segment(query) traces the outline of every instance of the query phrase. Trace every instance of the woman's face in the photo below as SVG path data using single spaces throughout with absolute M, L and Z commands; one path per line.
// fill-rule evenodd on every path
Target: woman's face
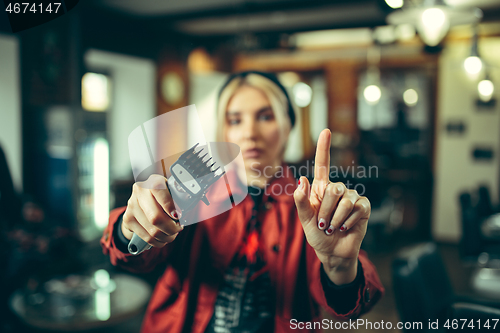
M 226 116 L 225 137 L 227 141 L 237 144 L 240 148 L 245 162 L 245 170 L 250 171 L 262 170 L 267 166 L 276 166 L 281 164 L 281 158 L 280 154 L 283 148 L 284 142 L 280 136 L 280 129 L 275 117 L 269 101 L 265 94 L 259 89 L 244 85 L 237 89 L 229 101 L 226 112 Z

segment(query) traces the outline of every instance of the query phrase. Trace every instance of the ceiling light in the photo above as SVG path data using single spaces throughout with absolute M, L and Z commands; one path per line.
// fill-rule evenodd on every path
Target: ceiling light
M 476 56 L 471 56 L 467 58 L 466 58 L 464 62 L 464 67 L 467 73 L 471 75 L 478 75 L 481 70 L 483 66 L 482 67 L 482 62 L 480 58 Z
M 373 105 L 377 104 L 381 97 L 382 93 L 380 88 L 381 84 L 380 75 L 380 70 L 379 68 L 381 56 L 381 47 L 374 47 L 367 50 L 367 58 L 368 68 L 366 74 L 366 83 L 367 85 L 363 91 L 363 95 L 368 104 Z
M 479 55 L 478 50 L 478 29 L 475 25 L 472 39 L 472 43 L 471 47 L 470 56 L 464 60 L 464 68 L 466 72 L 470 79 L 475 80 L 478 78 L 480 73 L 484 67 L 483 62 Z
M 297 106 L 301 107 L 305 107 L 309 105 L 311 101 L 312 97 L 312 90 L 310 86 L 302 82 L 298 82 L 293 86 L 294 100 Z
M 402 7 L 404 3 L 404 1 L 402 0 L 385 0 L 386 4 L 390 7 L 394 9 L 397 9 Z
M 444 38 L 448 31 L 450 26 L 449 19 L 447 13 L 442 9 L 438 7 L 433 7 L 424 10 L 420 15 L 420 19 L 417 25 L 417 29 L 422 39 L 426 44 L 430 46 L 434 46 L 438 45 L 440 41 Z
M 403 97 L 404 101 L 407 106 L 413 106 L 417 104 L 418 100 L 418 93 L 413 89 L 408 89 L 404 92 Z
M 409 23 L 413 25 L 417 30 L 423 42 L 430 46 L 434 46 L 438 45 L 448 32 L 449 28 L 456 25 L 476 23 L 482 18 L 482 11 L 478 8 L 456 8 L 448 6 L 441 0 L 424 0 L 423 5 L 413 6 L 406 6 L 399 10 L 397 10 L 387 16 L 387 21 L 389 24 L 396 25 Z
M 372 105 L 377 104 L 381 97 L 381 92 L 380 88 L 376 85 L 368 85 L 364 90 L 363 95 L 365 99 L 368 103 Z
M 480 81 L 478 85 L 478 91 L 480 99 L 484 102 L 487 102 L 491 100 L 494 90 L 494 86 L 492 81 L 488 79 L 487 79 Z

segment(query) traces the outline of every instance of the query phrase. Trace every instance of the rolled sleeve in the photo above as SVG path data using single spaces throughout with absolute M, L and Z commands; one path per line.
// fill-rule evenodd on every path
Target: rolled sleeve
M 307 253 L 308 279 L 309 289 L 313 298 L 317 304 L 324 308 L 327 313 L 340 320 L 345 320 L 354 319 L 367 312 L 373 307 L 384 294 L 385 290 L 379 278 L 375 267 L 368 258 L 365 250 L 360 250 L 358 258 L 358 271 L 361 277 L 356 276 L 355 281 L 345 286 L 335 286 L 342 289 L 331 288 L 334 286 L 328 286 L 327 281 L 325 287 L 321 277 L 321 263 L 312 248 Z
M 362 266 L 358 258 L 357 275 L 351 283 L 339 286 L 333 283 L 328 277 L 322 264 L 320 268 L 320 273 L 321 281 L 327 302 L 331 308 L 333 308 L 337 313 L 342 314 L 348 313 L 352 309 L 356 307 L 356 302 L 358 298 L 359 289 L 364 285 L 364 279 Z
M 139 273 L 144 273 L 151 272 L 159 262 L 166 259 L 168 251 L 171 247 L 167 245 L 162 248 L 153 248 L 138 255 L 133 255 L 128 252 L 127 247 L 128 243 L 123 245 L 123 241 L 119 239 L 118 234 L 119 223 L 127 207 L 122 207 L 113 210 L 110 214 L 108 226 L 106 228 L 100 241 L 104 254 L 109 255 L 111 263 L 115 266 L 119 266 L 132 272 Z

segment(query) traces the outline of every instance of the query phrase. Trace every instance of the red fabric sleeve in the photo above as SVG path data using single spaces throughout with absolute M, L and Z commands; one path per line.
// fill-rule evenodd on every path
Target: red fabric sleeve
M 385 293 L 385 289 L 381 283 L 375 267 L 371 261 L 367 257 L 366 251 L 361 249 L 358 257 L 362 267 L 364 280 L 361 284 L 357 294 L 357 300 L 355 306 L 346 313 L 337 313 L 334 309 L 337 302 L 342 302 L 342 299 L 328 300 L 327 301 L 320 278 L 320 271 L 321 263 L 317 257 L 313 248 L 308 244 L 306 244 L 306 255 L 308 274 L 308 281 L 309 289 L 314 300 L 330 314 L 340 320 L 344 320 L 355 319 L 367 312 L 382 298 Z
M 134 255 L 122 252 L 116 247 L 114 236 L 114 229 L 118 224 L 117 222 L 119 218 L 125 211 L 127 207 L 120 207 L 111 211 L 108 225 L 104 231 L 100 243 L 103 249 L 103 253 L 110 256 L 110 260 L 113 265 L 121 267 L 135 273 L 146 273 L 151 271 L 155 268 L 157 264 L 165 260 L 171 250 L 172 246 L 169 244 L 161 248 L 153 248 L 138 255 Z

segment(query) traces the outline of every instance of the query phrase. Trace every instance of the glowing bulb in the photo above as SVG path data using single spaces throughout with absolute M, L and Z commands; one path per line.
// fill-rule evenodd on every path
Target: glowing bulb
M 441 9 L 436 7 L 432 7 L 434 8 L 429 8 L 423 11 L 420 21 L 417 28 L 423 41 L 430 46 L 436 46 L 442 39 L 446 34 L 449 28 L 449 22 L 447 14 Z
M 310 86 L 302 82 L 297 82 L 293 87 L 294 99 L 297 106 L 301 107 L 305 107 L 309 105 L 311 101 L 312 97 L 312 90 Z
M 381 91 L 379 87 L 375 85 L 370 85 L 365 88 L 363 93 L 364 97 L 369 104 L 375 104 L 380 100 L 381 96 Z
M 418 93 L 413 89 L 408 89 L 404 92 L 403 97 L 404 101 L 406 105 L 411 106 L 413 106 L 417 104 L 418 100 Z
M 403 6 L 404 2 L 403 0 L 385 0 L 386 4 L 390 7 L 394 9 L 401 8 Z
M 482 67 L 482 62 L 480 58 L 476 56 L 471 56 L 467 58 L 466 58 L 464 62 L 464 67 L 467 73 L 471 75 L 476 75 L 481 71 Z
M 444 12 L 439 8 L 430 8 L 425 10 L 422 14 L 422 21 L 424 25 L 433 28 L 438 28 L 444 25 L 446 18 L 446 16 Z
M 490 100 L 493 94 L 494 90 L 494 86 L 491 80 L 483 80 L 479 82 L 478 86 L 478 90 L 480 99 L 486 102 Z

